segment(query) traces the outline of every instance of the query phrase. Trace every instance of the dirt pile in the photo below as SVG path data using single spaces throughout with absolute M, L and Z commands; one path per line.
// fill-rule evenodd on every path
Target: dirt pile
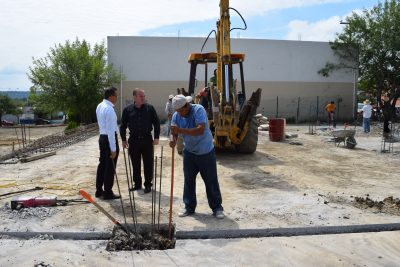
M 384 213 L 386 213 L 394 215 L 400 215 L 400 199 L 398 198 L 393 198 L 393 196 L 390 196 L 385 198 L 381 201 L 374 200 L 372 199 L 367 195 L 364 199 L 364 197 L 355 197 L 355 206 L 362 209 L 371 209 Z

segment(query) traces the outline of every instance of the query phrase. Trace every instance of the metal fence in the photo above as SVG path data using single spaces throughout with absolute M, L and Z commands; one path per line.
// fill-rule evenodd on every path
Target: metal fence
M 257 112 L 267 117 L 278 118 L 286 118 L 287 122 L 298 123 L 316 121 L 327 121 L 327 114 L 325 107 L 330 101 L 334 101 L 336 105 L 336 110 L 335 115 L 337 121 L 349 121 L 356 117 L 353 110 L 352 99 L 343 99 L 337 96 L 326 96 L 304 97 L 298 97 L 288 98 L 277 96 L 266 99 L 262 99 Z

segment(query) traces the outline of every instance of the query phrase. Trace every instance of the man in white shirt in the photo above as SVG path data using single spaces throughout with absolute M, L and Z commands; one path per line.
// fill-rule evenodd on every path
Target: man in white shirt
M 370 102 L 368 99 L 364 101 L 364 105 L 362 109 L 363 117 L 363 125 L 364 133 L 369 133 L 370 131 L 370 119 L 372 115 L 372 105 L 371 107 Z
M 114 86 L 109 88 L 104 91 L 104 100 L 97 106 L 96 113 L 100 134 L 99 141 L 100 155 L 96 178 L 96 190 L 95 197 L 103 197 L 104 200 L 117 199 L 121 197 L 113 193 L 112 189 L 114 182 L 115 167 L 118 159 L 119 149 L 117 135 L 118 131 L 117 120 L 117 116 L 115 112 L 114 107 L 117 101 L 117 90 Z

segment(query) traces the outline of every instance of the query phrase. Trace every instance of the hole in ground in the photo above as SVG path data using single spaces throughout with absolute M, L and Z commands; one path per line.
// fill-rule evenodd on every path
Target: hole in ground
M 169 237 L 169 224 L 162 224 L 153 226 L 149 224 L 137 224 L 135 233 L 135 228 L 133 224 L 123 224 L 129 231 L 129 236 L 120 226 L 115 226 L 113 230 L 111 239 L 108 242 L 106 248 L 107 251 L 119 251 L 123 250 L 127 251 L 136 250 L 162 250 L 171 249 L 175 248 L 176 239 L 175 238 L 175 226 L 176 225 L 172 224 L 171 229 L 171 240 Z

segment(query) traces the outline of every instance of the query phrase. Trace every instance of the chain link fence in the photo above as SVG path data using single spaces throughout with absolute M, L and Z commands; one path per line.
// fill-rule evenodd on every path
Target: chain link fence
M 351 99 L 344 100 L 340 97 L 336 96 L 324 96 L 302 97 L 294 97 L 290 98 L 277 96 L 266 99 L 262 99 L 259 107 L 257 113 L 261 113 L 263 116 L 275 118 L 286 118 L 286 121 L 290 123 L 299 123 L 320 121 L 321 122 L 327 121 L 327 113 L 324 107 L 333 100 L 336 105 L 336 113 L 335 111 L 336 120 L 340 122 L 351 121 L 356 114 L 352 114 L 354 113 Z

